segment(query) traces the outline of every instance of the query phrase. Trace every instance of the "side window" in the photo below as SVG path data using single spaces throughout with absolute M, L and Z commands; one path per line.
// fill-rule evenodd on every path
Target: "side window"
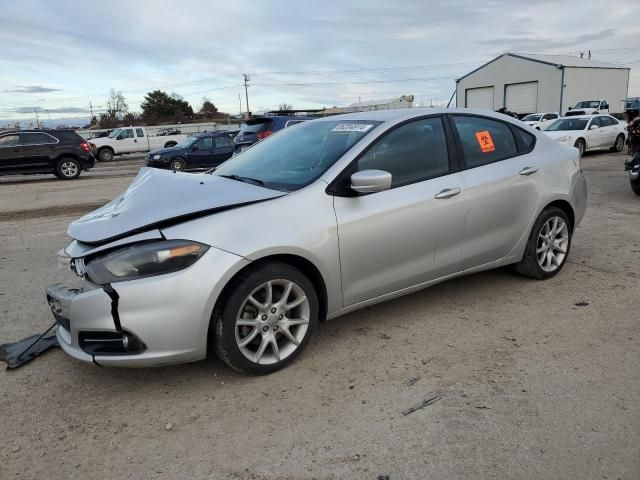
M 215 137 L 215 147 L 218 148 L 231 147 L 233 143 L 230 137 L 226 135 L 220 135 L 222 136 Z
M 464 158 L 464 163 L 467 168 L 473 168 L 511 157 L 516 156 L 518 152 L 514 137 L 508 125 L 502 122 L 482 117 L 478 117 L 454 115 L 453 119 L 463 148 Z
M 386 134 L 371 147 L 357 162 L 357 171 L 372 169 L 377 169 L 389 172 L 392 176 L 392 188 L 432 178 L 448 173 L 450 169 L 448 157 L 447 142 L 442 119 L 438 117 L 415 121 L 399 127 Z
M 118 138 L 123 139 L 134 138 L 134 134 L 132 129 L 124 129 L 118 136 Z
M 38 145 L 53 144 L 57 143 L 57 139 L 56 139 L 49 135 L 44 133 L 22 133 L 22 137 L 21 144 L 26 145 Z
M 550 113 L 543 116 L 543 120 L 548 120 L 557 119 L 558 117 L 558 115 Z
M 144 137 L 144 133 L 143 129 L 139 128 L 136 128 L 136 134 L 138 138 Z
M 198 142 L 198 148 L 201 150 L 210 150 L 212 149 L 213 141 L 212 137 L 208 136 L 208 137 L 201 138 Z
M 512 129 L 515 137 L 519 152 L 522 153 L 527 153 L 531 151 L 535 145 L 536 137 L 528 132 L 514 126 Z
M 17 145 L 19 139 L 18 135 L 5 135 L 0 137 L 0 148 L 5 147 L 9 147 Z
M 600 117 L 600 119 L 602 126 L 612 126 L 614 125 L 616 121 L 611 117 L 603 116 L 605 117 Z
M 594 117 L 592 120 L 589 128 L 591 128 L 592 125 L 595 125 L 599 127 L 602 127 L 603 125 L 601 121 L 601 117 Z

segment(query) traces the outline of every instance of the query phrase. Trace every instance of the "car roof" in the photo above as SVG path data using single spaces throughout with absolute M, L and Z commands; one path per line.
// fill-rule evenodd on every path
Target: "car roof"
M 224 134 L 228 134 L 228 131 L 224 130 L 215 130 L 217 131 L 212 131 L 204 132 L 193 135 L 193 137 L 198 138 L 200 138 L 208 136 L 216 136 Z
M 560 118 L 563 119 L 589 119 L 593 118 L 606 116 L 608 117 L 611 115 L 605 114 L 585 114 L 583 115 L 571 115 L 563 117 Z
M 372 121 L 389 122 L 400 121 L 428 115 L 449 114 L 464 114 L 477 115 L 496 119 L 504 121 L 509 121 L 517 125 L 518 119 L 504 114 L 485 109 L 467 108 L 430 108 L 415 107 L 409 108 L 369 111 L 328 116 L 317 119 L 319 121 L 367 120 Z

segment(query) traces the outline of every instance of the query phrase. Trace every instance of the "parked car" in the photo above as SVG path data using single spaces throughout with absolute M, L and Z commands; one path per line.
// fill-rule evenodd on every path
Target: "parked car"
M 561 116 L 556 112 L 548 112 L 546 113 L 538 113 L 530 114 L 522 118 L 521 120 L 532 127 L 538 130 L 543 130 L 547 126 L 554 120 L 559 118 Z
M 266 138 L 277 131 L 296 124 L 312 119 L 312 117 L 302 116 L 259 116 L 247 120 L 234 139 L 235 148 L 233 152 L 239 153 L 248 148 L 257 142 Z
M 523 275 L 537 279 L 550 279 L 562 269 L 570 250 L 572 235 L 586 211 L 586 186 L 577 150 L 563 147 L 542 133 L 523 128 L 521 121 L 483 110 L 416 108 L 365 112 L 317 119 L 278 133 L 228 161 L 216 170 L 196 175 L 143 168 L 128 189 L 110 203 L 70 224 L 68 234 L 74 241 L 64 250 L 72 269 L 85 283 L 84 289 L 67 289 L 60 284 L 49 286 L 46 294 L 58 323 L 57 336 L 62 349 L 77 360 L 111 366 L 153 366 L 204 359 L 210 346 L 232 369 L 259 374 L 274 372 L 293 361 L 309 342 L 318 322 L 425 288 L 450 278 L 511 264 Z
M 587 151 L 598 149 L 608 148 L 614 152 L 620 152 L 624 148 L 626 135 L 625 126 L 615 118 L 609 115 L 584 115 L 561 118 L 548 125 L 543 132 L 557 142 L 576 147 L 579 151 L 581 156 Z
M 88 170 L 94 166 L 95 159 L 91 152 L 90 145 L 82 137 L 72 130 L 34 130 L 12 131 L 0 133 L 0 175 L 19 174 L 34 174 L 51 173 L 61 179 L 76 179 L 83 170 Z
M 569 107 L 569 111 L 565 112 L 565 116 L 576 116 L 596 114 L 609 112 L 609 105 L 607 99 L 601 99 L 599 100 L 587 100 L 578 102 L 574 107 Z
M 188 137 L 175 146 L 150 152 L 146 159 L 146 166 L 179 171 L 198 168 L 209 168 L 218 166 L 233 155 L 234 144 L 231 136 L 226 131 L 219 131 L 205 133 Z
M 162 148 L 166 148 L 174 146 L 187 137 L 184 135 L 149 136 L 144 127 L 126 127 L 113 130 L 107 137 L 94 139 L 91 140 L 91 144 L 92 150 L 99 160 L 107 162 L 113 160 L 116 155 L 132 153 L 144 153 Z
M 156 134 L 156 136 L 160 136 L 177 135 L 181 134 L 181 130 L 178 129 L 173 127 L 168 127 L 170 128 L 166 128 L 159 130 Z

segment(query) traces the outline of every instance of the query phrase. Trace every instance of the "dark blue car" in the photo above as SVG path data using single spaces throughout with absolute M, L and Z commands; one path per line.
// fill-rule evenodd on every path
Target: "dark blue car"
M 150 167 L 169 169 L 176 171 L 216 167 L 232 156 L 234 151 L 233 137 L 226 131 L 214 131 L 188 137 L 173 147 L 153 151 L 149 153 L 146 159 L 146 165 Z
M 234 152 L 238 153 L 277 131 L 295 124 L 313 119 L 307 116 L 282 115 L 284 116 L 266 116 L 254 117 L 246 121 L 234 139 Z

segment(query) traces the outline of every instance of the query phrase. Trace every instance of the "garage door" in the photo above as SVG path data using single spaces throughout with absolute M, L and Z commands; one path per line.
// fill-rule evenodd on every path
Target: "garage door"
M 537 112 L 538 88 L 538 82 L 528 82 L 526 83 L 522 83 L 506 85 L 505 97 L 505 105 L 507 110 L 521 114 Z
M 466 108 L 475 108 L 493 110 L 494 108 L 494 87 L 484 87 L 480 88 L 466 89 Z

